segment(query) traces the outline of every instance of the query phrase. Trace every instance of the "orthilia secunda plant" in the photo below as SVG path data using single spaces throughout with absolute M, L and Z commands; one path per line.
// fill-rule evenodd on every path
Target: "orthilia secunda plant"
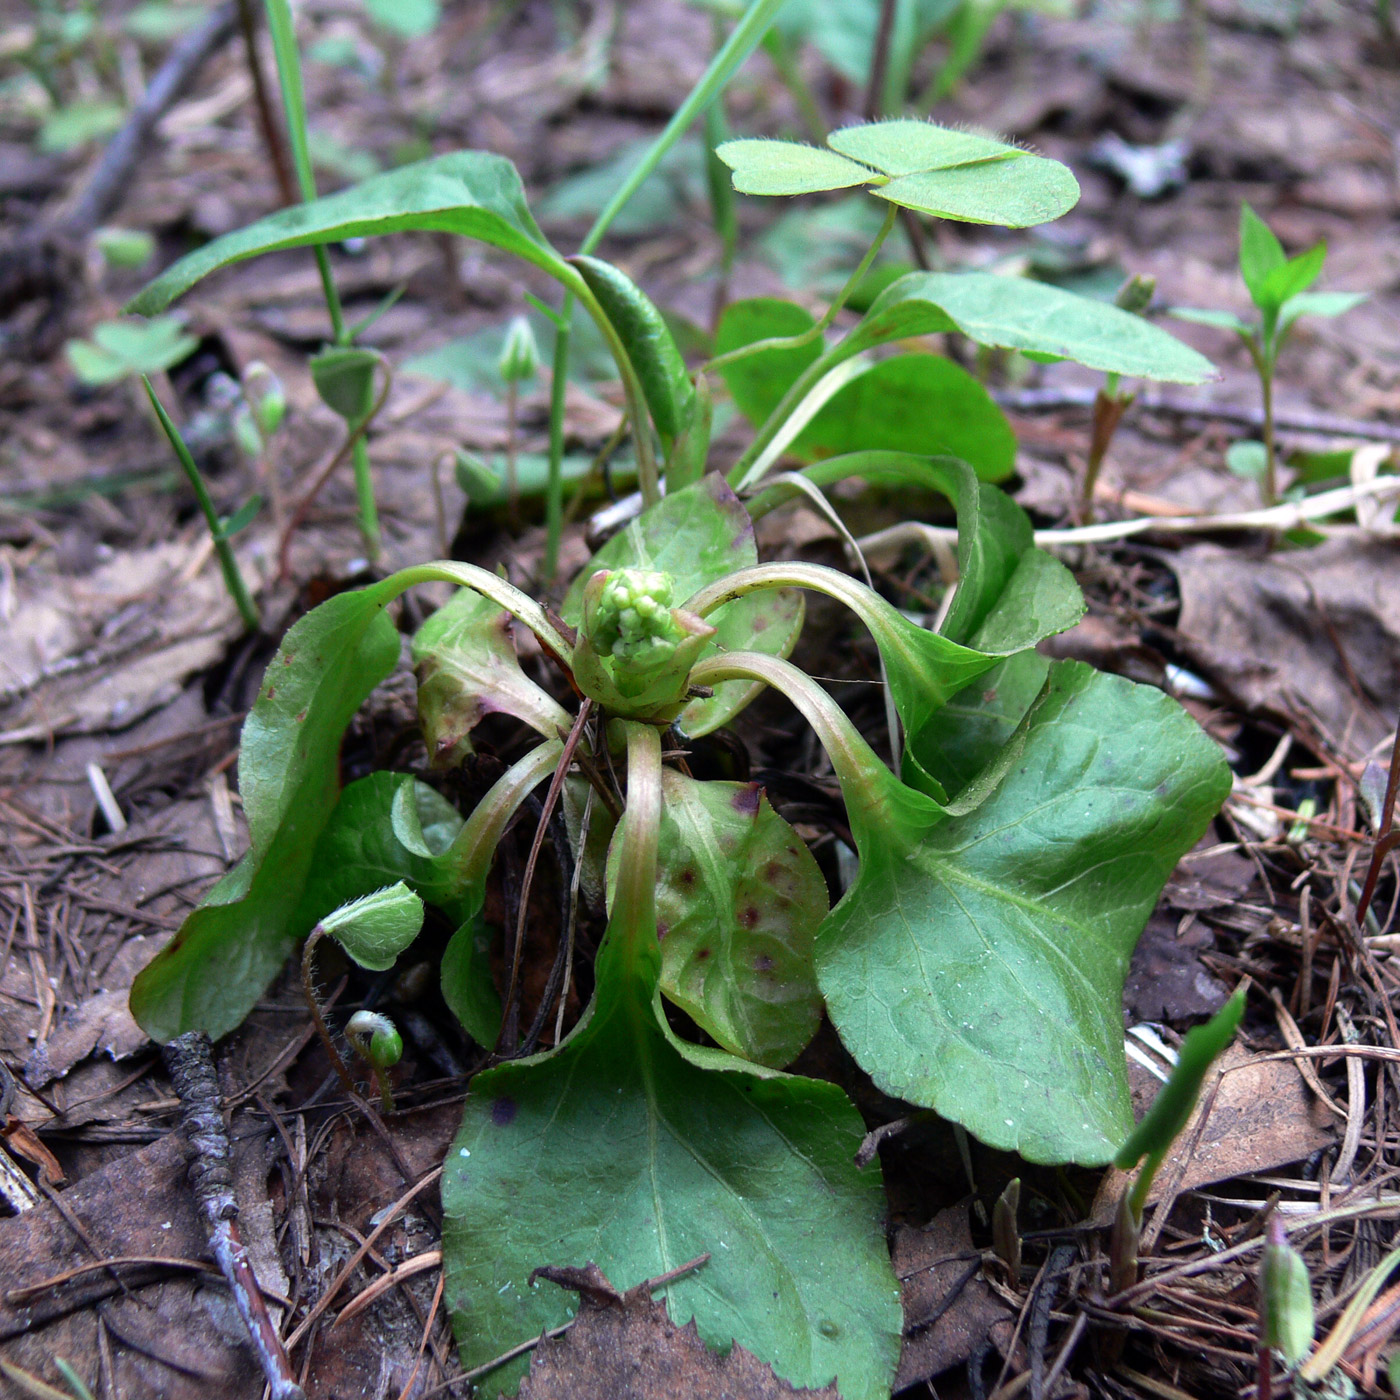
M 238 778 L 251 848 L 135 982 L 133 1013 L 158 1040 L 197 1027 L 220 1036 L 241 1022 L 299 941 L 312 1012 L 322 1020 L 313 962 L 328 936 L 371 969 L 404 954 L 428 905 L 453 929 L 440 958 L 442 998 L 490 1063 L 474 1076 L 443 1176 L 445 1293 L 466 1367 L 482 1367 L 567 1317 L 567 1299 L 529 1285 L 537 1266 L 596 1263 L 619 1288 L 666 1275 L 669 1313 L 721 1350 L 736 1340 L 796 1387 L 837 1383 L 844 1400 L 884 1400 L 894 1379 L 902 1325 L 879 1168 L 854 1163 L 865 1125 L 838 1085 L 788 1072 L 825 1017 L 878 1088 L 1035 1162 L 1107 1163 L 1132 1130 L 1120 1003 L 1129 956 L 1164 882 L 1230 791 L 1219 748 L 1166 694 L 1035 650 L 1081 617 L 1084 601 L 1070 572 L 1034 544 L 1029 518 L 991 482 L 1011 472 L 1015 437 L 984 389 L 944 355 L 886 349 L 945 333 L 1124 376 L 1201 381 L 1211 366 L 1140 316 L 1042 284 L 981 273 L 915 273 L 894 280 L 836 336 L 839 302 L 820 318 L 791 303 L 735 303 L 721 321 L 710 379 L 688 367 L 660 311 L 620 269 L 592 254 L 618 200 L 572 258 L 547 243 L 509 161 L 463 151 L 406 166 L 216 240 L 166 271 L 135 306 L 154 313 L 217 267 L 263 252 L 417 229 L 466 235 L 521 258 L 560 283 L 550 428 L 560 434 L 571 307 L 592 317 L 615 360 L 637 465 L 641 509 L 559 594 L 531 592 L 464 561 L 417 564 L 320 604 L 286 632 L 244 726 Z M 900 207 L 921 216 L 1022 227 L 1059 216 L 1078 194 L 1067 168 L 991 137 L 899 120 L 831 132 L 825 151 L 778 142 L 726 142 L 718 152 L 740 192 L 780 196 L 852 188 L 890 211 L 860 269 L 870 266 Z M 939 494 L 957 511 L 957 583 L 932 626 L 838 568 L 759 558 L 753 522 L 782 503 L 854 478 L 900 495 Z M 686 758 L 766 690 L 790 701 L 825 756 L 813 776 L 838 786 L 858 868 L 836 901 L 806 841 L 757 784 L 696 777 Z M 340 781 L 339 745 L 357 710 L 400 661 L 395 600 L 426 582 L 458 588 L 411 638 L 426 768 Z M 873 735 L 890 766 L 824 687 L 792 661 L 810 592 L 839 604 L 870 672 L 887 676 L 891 732 Z M 551 965 L 526 978 L 530 881 L 561 812 L 568 835 L 566 894 Z M 762 37 L 777 4 L 752 4 L 619 198 L 624 200 Z M 487 885 L 502 836 L 543 787 L 513 928 L 485 923 Z M 508 767 L 468 811 L 446 797 L 487 713 Z M 711 393 L 726 391 L 755 431 L 726 476 L 712 469 Z M 587 891 L 606 927 L 591 964 L 591 996 L 569 1029 L 564 1008 L 587 947 L 577 903 Z M 359 387 L 353 415 L 364 424 L 363 363 L 322 361 L 325 390 Z M 890 404 L 921 403 L 916 435 Z M 490 1383 L 512 1388 L 523 1363 L 509 1362 Z M 549 513 L 552 558 L 560 515 L 555 479 Z M 521 635 L 532 634 L 529 674 L 516 655 Z

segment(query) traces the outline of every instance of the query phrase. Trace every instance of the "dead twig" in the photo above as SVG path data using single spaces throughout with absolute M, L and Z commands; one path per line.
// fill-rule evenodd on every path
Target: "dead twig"
M 271 1319 L 250 1260 L 237 1228 L 238 1205 L 233 1188 L 230 1144 L 219 1101 L 219 1091 L 209 1038 L 197 1030 L 178 1037 L 165 1047 L 165 1061 L 182 1106 L 182 1127 L 193 1153 L 189 1180 L 209 1234 L 212 1252 L 228 1284 L 268 1384 L 272 1400 L 305 1400 L 305 1393 L 295 1379 L 279 1335 Z

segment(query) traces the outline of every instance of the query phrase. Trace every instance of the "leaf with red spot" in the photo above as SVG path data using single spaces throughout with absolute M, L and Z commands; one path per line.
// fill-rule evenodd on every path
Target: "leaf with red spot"
M 813 938 L 828 909 L 828 890 L 817 864 L 794 828 L 773 810 L 758 784 L 697 781 L 669 768 L 664 772 L 657 894 L 657 919 L 662 951 L 661 991 L 726 1049 L 747 1059 L 777 1069 L 792 1062 L 815 1033 L 822 1012 L 813 963 Z
M 570 714 L 524 674 L 518 662 L 510 615 L 497 603 L 465 587 L 426 620 L 414 636 L 412 649 L 418 680 L 418 707 L 420 723 L 433 767 L 453 766 L 471 752 L 470 731 L 490 712 L 511 714 L 550 739 L 572 724 Z

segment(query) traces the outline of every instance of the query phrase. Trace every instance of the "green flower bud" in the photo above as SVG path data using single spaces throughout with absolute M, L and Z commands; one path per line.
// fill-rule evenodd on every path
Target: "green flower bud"
M 651 669 L 666 663 L 686 634 L 671 615 L 674 581 L 669 574 L 641 569 L 621 569 L 609 574 L 604 584 L 593 621 L 591 640 L 599 653 L 634 668 Z
M 352 1016 L 346 1026 L 346 1036 L 359 1054 L 378 1070 L 385 1070 L 400 1062 L 403 1050 L 402 1038 L 390 1019 L 378 1013 L 361 1010 Z
M 134 269 L 143 266 L 154 255 L 156 244 L 154 238 L 149 232 L 112 226 L 98 229 L 94 235 L 94 241 L 103 259 L 109 267 L 121 269 Z
M 398 956 L 415 938 L 422 926 L 424 911 L 422 900 L 401 881 L 394 885 L 347 903 L 320 920 L 320 928 L 339 942 L 349 956 L 362 966 L 373 971 L 384 971 L 391 967 Z
M 287 408 L 285 393 L 277 375 L 262 361 L 254 360 L 245 367 L 242 376 L 242 388 L 244 397 L 262 434 L 269 437 L 277 431 L 284 419 Z
M 1144 315 L 1150 306 L 1156 289 L 1156 278 L 1151 276 L 1135 275 L 1124 282 L 1114 297 L 1114 305 L 1135 315 Z
M 237 405 L 233 412 L 231 425 L 235 440 L 241 452 L 248 458 L 255 459 L 259 457 L 264 449 L 265 443 L 252 409 L 245 401 Z
M 509 324 L 505 340 L 498 362 L 498 372 L 506 383 L 516 383 L 533 379 L 538 373 L 540 365 L 539 350 L 529 322 L 524 316 L 516 316 Z
M 1311 1351 L 1315 1335 L 1314 1307 L 1308 1270 L 1300 1254 L 1288 1243 L 1280 1221 L 1276 1215 L 1270 1219 L 1269 1240 L 1263 1252 L 1260 1282 L 1261 1304 L 1261 1340 L 1264 1346 L 1277 1351 L 1290 1367 L 1298 1365 Z

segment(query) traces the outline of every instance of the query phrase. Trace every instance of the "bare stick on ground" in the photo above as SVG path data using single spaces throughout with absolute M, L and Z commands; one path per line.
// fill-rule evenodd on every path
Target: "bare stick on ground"
M 164 1050 L 165 1063 L 181 1103 L 181 1125 L 193 1153 L 189 1175 L 196 1202 L 208 1230 L 212 1252 L 230 1288 L 274 1400 L 305 1400 L 304 1392 L 295 1379 L 279 1335 L 269 1315 L 251 1263 L 237 1227 L 238 1206 L 233 1188 L 229 1137 L 220 1106 L 218 1084 L 209 1038 L 201 1032 L 188 1032 L 169 1043 Z

